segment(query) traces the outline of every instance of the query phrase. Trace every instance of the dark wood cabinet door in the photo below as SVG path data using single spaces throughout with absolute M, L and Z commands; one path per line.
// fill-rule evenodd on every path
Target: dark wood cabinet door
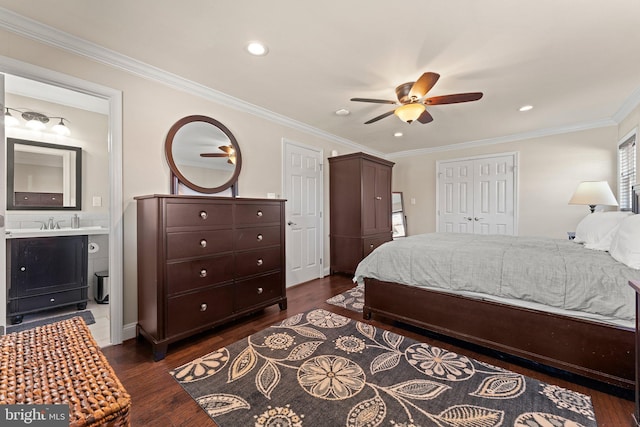
M 65 236 L 61 237 L 34 238 L 30 239 L 15 239 L 11 240 L 12 274 L 11 296 L 22 297 L 58 292 L 86 285 L 87 265 L 87 236 Z

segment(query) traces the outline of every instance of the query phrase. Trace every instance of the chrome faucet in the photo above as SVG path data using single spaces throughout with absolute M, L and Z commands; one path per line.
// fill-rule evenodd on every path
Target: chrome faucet
M 46 225 L 45 229 L 51 229 L 49 230 L 55 229 L 54 217 L 50 217 L 48 221 L 47 226 Z

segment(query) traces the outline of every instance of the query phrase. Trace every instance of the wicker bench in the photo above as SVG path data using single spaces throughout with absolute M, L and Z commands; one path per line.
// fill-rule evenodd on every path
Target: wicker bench
M 8 334 L 0 337 L 0 405 L 9 404 L 55 404 L 68 403 L 70 410 L 70 426 L 129 426 L 130 397 L 122 385 L 92 336 L 85 322 L 79 316 L 74 318 L 19 332 Z

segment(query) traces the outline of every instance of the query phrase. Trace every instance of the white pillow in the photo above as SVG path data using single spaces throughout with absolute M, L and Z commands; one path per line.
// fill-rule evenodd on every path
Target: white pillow
M 605 251 L 609 250 L 613 238 L 621 222 L 626 218 L 633 214 L 630 212 L 612 211 L 606 212 L 595 212 L 588 215 L 576 226 L 576 233 L 574 241 L 580 243 L 584 243 L 586 248 Z
M 610 251 L 611 256 L 618 261 L 623 263 L 628 266 L 635 269 L 640 269 L 640 215 L 633 215 L 623 220 L 618 229 L 611 244 Z

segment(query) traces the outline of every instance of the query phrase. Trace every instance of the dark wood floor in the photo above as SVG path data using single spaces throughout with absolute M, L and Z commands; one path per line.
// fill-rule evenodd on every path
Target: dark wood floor
M 151 349 L 149 343 L 130 340 L 120 345 L 102 349 L 132 398 L 131 421 L 133 426 L 212 426 L 216 425 L 167 372 L 172 369 L 207 353 L 232 343 L 294 314 L 314 308 L 323 308 L 361 321 L 361 316 L 354 312 L 324 303 L 326 299 L 354 286 L 349 277 L 342 276 L 331 276 L 287 289 L 288 309 L 281 312 L 277 305 L 233 323 L 169 346 L 169 350 L 165 359 L 157 362 L 152 362 Z M 633 427 L 631 415 L 635 408 L 630 396 L 622 398 L 610 393 L 611 389 L 599 390 L 559 377 L 525 367 L 499 357 L 494 357 L 428 337 L 422 331 L 397 324 L 386 324 L 376 319 L 373 324 L 421 341 L 453 351 L 547 382 L 590 395 L 594 406 L 597 422 L 600 427 Z

